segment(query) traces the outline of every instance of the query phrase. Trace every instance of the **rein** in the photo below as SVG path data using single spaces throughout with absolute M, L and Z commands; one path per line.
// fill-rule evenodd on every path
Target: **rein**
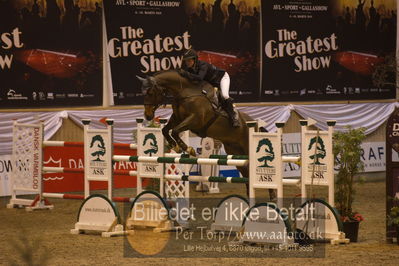
M 202 136 L 206 136 L 206 133 L 211 125 L 215 122 L 220 115 L 217 111 L 215 106 L 211 99 L 207 96 L 208 95 L 199 89 L 197 93 L 194 89 L 194 95 L 180 96 L 184 90 L 183 86 L 182 77 L 178 74 L 178 84 L 175 83 L 175 87 L 180 88 L 180 91 L 176 91 L 169 96 L 172 100 L 172 104 L 175 108 L 182 104 L 186 100 L 195 97 L 205 97 L 209 102 L 214 113 L 206 123 L 196 133 Z M 154 103 L 145 102 L 143 106 L 152 106 L 156 110 L 162 105 L 166 106 L 166 100 L 170 92 L 166 88 L 159 85 L 157 80 L 153 79 L 152 78 L 151 85 L 148 90 L 156 90 L 155 99 L 151 99 Z M 160 96 L 161 98 L 159 103 L 157 103 Z M 147 90 L 146 96 L 148 92 Z
M 164 105 L 164 107 L 167 105 L 166 100 L 168 96 L 167 94 L 167 90 L 165 88 L 158 85 L 156 80 L 154 78 L 153 82 L 153 86 L 156 90 L 161 91 L 162 98 L 162 102 L 158 104 L 150 103 L 144 103 L 144 106 L 148 105 L 156 107 L 155 109 L 159 108 L 160 106 Z M 205 97 L 210 103 L 215 112 L 216 111 L 211 100 L 207 97 L 207 95 L 201 92 L 197 94 L 185 96 L 180 96 L 178 95 L 173 97 L 173 95 L 172 94 L 172 99 L 173 99 L 176 105 L 178 105 L 185 100 L 194 97 Z M 183 88 L 182 79 L 180 75 L 178 75 L 178 79 L 180 88 L 180 91 L 183 91 Z M 210 121 L 214 120 L 215 119 L 211 119 Z
M 160 90 L 161 92 L 162 100 L 161 102 L 157 104 L 151 103 L 146 103 L 144 102 L 143 106 L 154 106 L 156 111 L 159 107 L 163 105 L 165 108 L 167 104 L 165 98 L 166 100 L 167 96 L 166 90 L 165 88 L 158 85 L 155 79 L 154 82 L 153 86 L 156 90 Z

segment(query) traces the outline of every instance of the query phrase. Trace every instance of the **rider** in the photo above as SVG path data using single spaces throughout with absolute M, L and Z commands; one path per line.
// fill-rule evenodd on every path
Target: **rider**
M 181 75 L 191 80 L 196 81 L 207 81 L 212 85 L 216 87 L 220 88 L 223 100 L 222 105 L 223 109 L 227 112 L 231 123 L 233 127 L 239 127 L 239 123 L 237 114 L 234 110 L 233 103 L 233 99 L 229 97 L 230 78 L 228 74 L 225 70 L 220 69 L 213 65 L 204 61 L 198 60 L 198 55 L 194 49 L 187 49 L 183 54 L 183 59 L 182 70 L 180 70 Z

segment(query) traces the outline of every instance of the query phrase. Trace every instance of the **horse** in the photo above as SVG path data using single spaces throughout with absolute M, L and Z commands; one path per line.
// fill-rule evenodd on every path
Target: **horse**
M 213 97 L 215 90 L 213 86 L 207 82 L 199 82 L 195 83 L 182 76 L 177 70 L 168 70 L 159 72 L 145 78 L 137 77 L 142 83 L 142 90 L 144 97 L 144 115 L 147 120 L 151 120 L 155 117 L 155 112 L 165 101 L 167 96 L 171 96 L 173 113 L 167 123 L 162 130 L 163 135 L 169 144 L 177 151 L 183 150 L 191 155 L 195 156 L 195 152 L 193 148 L 188 146 L 179 136 L 181 132 L 189 130 L 201 137 L 209 137 L 218 140 L 223 143 L 226 153 L 233 155 L 245 155 L 249 154 L 249 131 L 246 122 L 254 120 L 251 117 L 244 113 L 237 110 L 240 123 L 240 127 L 232 127 L 227 116 L 218 111 L 213 102 Z M 243 177 L 249 177 L 249 171 L 248 167 L 236 167 Z

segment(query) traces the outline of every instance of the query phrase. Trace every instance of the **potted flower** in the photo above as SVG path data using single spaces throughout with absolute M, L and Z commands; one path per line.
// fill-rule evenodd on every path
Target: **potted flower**
M 365 137 L 365 128 L 354 129 L 348 126 L 343 132 L 334 132 L 333 153 L 334 151 L 335 163 L 337 172 L 336 177 L 335 195 L 336 207 L 340 214 L 343 222 L 344 230 L 346 237 L 350 239 L 351 242 L 357 242 L 357 239 L 359 227 L 359 223 L 365 219 L 357 212 L 352 209 L 352 204 L 354 200 L 355 191 L 354 184 L 355 177 L 359 172 L 363 170 L 364 166 L 361 160 L 361 155 L 362 151 L 361 144 Z
M 388 226 L 392 226 L 395 227 L 396 231 L 396 237 L 398 246 L 399 244 L 399 206 L 392 206 L 387 217 Z M 394 202 L 399 202 L 399 199 L 395 197 Z

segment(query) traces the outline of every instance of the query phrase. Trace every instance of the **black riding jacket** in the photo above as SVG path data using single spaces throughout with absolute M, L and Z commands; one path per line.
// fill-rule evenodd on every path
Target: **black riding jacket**
M 182 69 L 186 71 L 184 74 L 185 77 L 191 80 L 196 81 L 201 81 L 203 80 L 208 82 L 212 85 L 218 87 L 219 87 L 220 83 L 221 80 L 226 71 L 204 61 L 198 60 L 197 60 L 193 68 L 189 68 L 184 64 L 182 65 Z

